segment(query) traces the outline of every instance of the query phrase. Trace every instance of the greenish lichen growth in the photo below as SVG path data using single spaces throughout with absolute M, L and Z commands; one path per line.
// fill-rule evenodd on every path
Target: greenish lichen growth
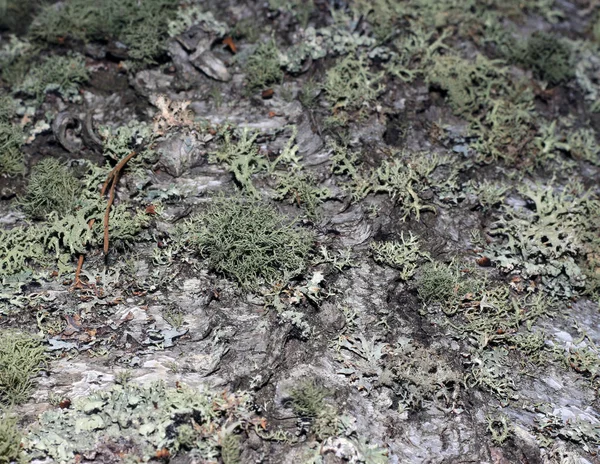
M 42 414 L 38 426 L 24 440 L 25 448 L 31 456 L 48 456 L 59 462 L 73 461 L 75 454 L 95 450 L 101 444 L 109 445 L 117 440 L 126 440 L 132 453 L 145 461 L 155 458 L 157 450 L 168 450 L 172 457 L 185 448 L 202 461 L 216 461 L 223 451 L 224 439 L 236 429 L 249 426 L 254 416 L 249 395 L 243 392 L 233 393 L 206 388 L 194 389 L 181 385 L 177 388 L 170 388 L 161 383 L 143 387 L 129 383 L 77 399 L 70 409 L 51 409 Z M 233 457 L 232 449 L 227 449 L 227 457 Z
M 591 192 L 586 192 L 577 187 L 558 191 L 551 187 L 534 186 L 522 188 L 520 192 L 531 208 L 520 208 L 504 207 L 502 218 L 493 225 L 491 233 L 502 239 L 491 246 L 487 256 L 507 272 L 517 272 L 526 278 L 540 278 L 544 290 L 551 295 L 563 297 L 570 297 L 581 293 L 586 287 L 585 271 L 597 253 L 598 214 L 599 210 L 598 201 L 591 196 Z
M 370 247 L 373 258 L 377 263 L 385 264 L 400 270 L 402 279 L 406 280 L 414 275 L 418 263 L 424 259 L 430 259 L 428 253 L 421 251 L 419 239 L 411 233 L 406 239 L 402 232 L 399 240 L 380 242 L 372 242 Z
M 452 267 L 438 262 L 425 263 L 422 268 L 419 276 L 417 282 L 418 293 L 421 300 L 426 304 L 435 303 L 441 303 L 446 304 L 456 298 L 457 288 L 459 279 Z
M 293 410 L 300 418 L 309 420 L 311 433 L 313 434 L 316 440 L 321 441 L 344 432 L 345 427 L 344 420 L 346 418 L 339 415 L 337 409 L 325 400 L 332 395 L 331 391 L 319 385 L 313 380 L 307 380 L 302 382 L 290 392 L 291 405 Z
M 136 0 L 109 0 L 101 2 L 90 0 L 74 0 L 60 5 L 50 4 L 44 7 L 34 20 L 29 31 L 32 38 L 36 40 L 56 43 L 67 38 L 85 41 L 102 41 L 113 39 L 123 42 L 127 47 L 126 51 L 133 69 L 155 63 L 157 58 L 163 53 L 163 42 L 168 36 L 169 20 L 174 19 L 177 11 L 178 0 L 149 0 L 141 3 Z
M 266 169 L 269 164 L 267 159 L 259 154 L 259 147 L 255 142 L 259 134 L 258 132 L 252 132 L 247 128 L 241 131 L 225 131 L 222 142 L 216 152 L 209 157 L 209 161 L 223 163 L 233 175 L 235 180 L 245 192 L 257 197 L 260 195 L 252 183 L 252 176 Z
M 306 381 L 294 388 L 290 393 L 291 402 L 294 412 L 303 417 L 314 417 L 318 416 L 325 406 L 325 398 L 330 395 L 330 392 L 326 389 L 317 385 L 314 381 Z
M 455 55 L 446 55 L 435 58 L 433 66 L 427 71 L 427 81 L 431 87 L 443 89 L 447 94 L 448 103 L 456 114 L 470 116 L 477 112 L 499 91 L 506 92 L 505 70 L 497 66 L 499 62 L 490 60 L 479 54 L 473 63 Z
M 21 207 L 28 216 L 34 219 L 43 219 L 52 212 L 56 212 L 61 216 L 72 210 L 82 186 L 72 173 L 73 170 L 54 158 L 46 158 L 37 163 L 32 170 L 25 194 L 20 200 Z
M 324 200 L 330 197 L 330 189 L 323 187 L 319 187 L 317 181 L 312 175 L 306 173 L 293 171 L 278 175 L 278 182 L 276 188 L 278 194 L 276 200 L 282 200 L 286 199 L 289 203 L 294 203 L 305 211 L 307 219 L 316 220 L 319 218 L 319 209 Z
M 399 399 L 398 412 L 419 410 L 429 404 L 437 402 L 445 406 L 451 403 L 451 399 L 460 389 L 462 377 L 450 364 L 431 348 L 426 348 L 415 344 L 407 338 L 400 337 L 395 348 L 392 352 L 388 364 L 382 374 L 381 382 L 392 389 Z
M 202 257 L 207 258 L 211 268 L 234 279 L 245 289 L 256 289 L 263 283 L 271 284 L 280 281 L 286 281 L 302 273 L 306 266 L 306 261 L 314 239 L 313 234 L 307 230 L 296 227 L 273 207 L 258 200 L 234 197 L 215 199 L 204 212 L 186 223 L 185 230 L 190 236 L 189 240 Z
M 28 399 L 34 384 L 34 379 L 44 366 L 46 361 L 45 349 L 41 344 L 40 340 L 29 335 L 5 330 L 0 335 L 0 403 L 12 405 L 22 403 Z
M 281 83 L 284 75 L 281 66 L 279 55 L 279 51 L 275 43 L 274 38 L 268 41 L 260 44 L 248 58 L 244 65 L 244 69 L 246 76 L 246 84 L 248 93 L 252 93 L 257 91 L 266 89 L 268 86 Z
M 20 174 L 24 172 L 23 157 L 21 150 L 24 139 L 23 131 L 20 126 L 12 122 L 15 110 L 13 100 L 8 96 L 4 96 L 0 93 L 0 175 L 11 175 Z
M 384 73 L 373 73 L 369 69 L 365 55 L 359 55 L 358 58 L 351 54 L 342 59 L 333 67 L 327 71 L 324 88 L 328 101 L 337 109 L 353 110 L 362 109 L 372 103 L 384 89 L 382 82 Z
M 515 62 L 527 68 L 532 70 L 536 78 L 543 80 L 552 85 L 557 85 L 570 79 L 574 76 L 573 67 L 573 61 L 571 55 L 571 48 L 566 42 L 555 35 L 543 32 L 536 32 L 530 36 L 526 43 L 519 43 L 514 46 L 510 53 L 510 57 Z
M 89 74 L 86 68 L 83 56 L 75 54 L 64 56 L 49 56 L 39 63 L 33 64 L 26 75 L 23 81 L 17 85 L 16 90 L 34 98 L 38 104 L 42 102 L 44 97 L 47 92 L 58 92 L 63 98 L 71 100 L 78 96 L 79 89 L 82 84 L 88 81 Z
M 2 0 L 0 3 L 0 29 L 7 29 L 10 31 L 17 33 L 22 33 L 26 30 L 28 25 L 31 20 L 33 14 L 37 8 L 38 4 L 37 0 Z
M 435 206 L 424 203 L 419 194 L 427 187 L 431 176 L 440 165 L 438 157 L 423 153 L 414 153 L 410 154 L 406 152 L 393 153 L 392 157 L 383 160 L 378 167 L 374 168 L 369 167 L 362 163 L 358 155 L 342 144 L 334 142 L 330 144 L 333 152 L 331 158 L 331 171 L 343 180 L 342 187 L 351 197 L 352 201 L 357 202 L 362 200 L 370 194 L 387 194 L 395 201 L 402 215 L 401 220 L 405 221 L 409 216 L 414 215 L 416 220 L 420 220 L 421 213 L 425 211 L 436 212 Z
M 81 181 L 82 189 L 66 214 L 53 211 L 46 215 L 44 222 L 33 225 L 25 225 L 6 230 L 0 229 L 0 275 L 9 276 L 26 270 L 33 271 L 39 267 L 45 268 L 57 264 L 59 273 L 72 271 L 71 257 L 81 254 L 86 254 L 90 249 L 103 241 L 103 221 L 107 202 L 99 196 L 98 186 L 104 182 L 109 170 L 87 163 L 87 172 Z M 132 212 L 124 202 L 111 209 L 109 216 L 109 235 L 112 246 L 118 249 L 126 247 L 136 238 L 138 233 L 148 224 L 149 215 L 142 211 Z M 93 218 L 95 222 L 90 230 L 89 223 Z
M 8 413 L 0 411 L 0 464 L 24 463 L 28 461 L 22 451 L 21 446 L 22 435 L 17 426 L 17 418 L 14 416 L 10 416 Z

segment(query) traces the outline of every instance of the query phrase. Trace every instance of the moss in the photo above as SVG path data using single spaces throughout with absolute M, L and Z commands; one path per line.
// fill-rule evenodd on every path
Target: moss
M 333 68 L 327 70 L 324 88 L 328 101 L 336 108 L 343 108 L 347 110 L 352 110 L 359 109 L 373 102 L 379 94 L 383 91 L 384 87 L 382 83 L 384 73 L 373 73 L 369 70 L 365 56 L 360 54 L 357 59 L 351 54 L 340 60 Z
M 82 188 L 80 183 L 72 173 L 70 168 L 54 158 L 46 158 L 37 163 L 32 170 L 25 194 L 20 200 L 21 207 L 28 216 L 35 219 L 42 219 L 52 212 L 64 215 L 73 209 L 78 195 Z
M 279 51 L 273 38 L 269 41 L 259 44 L 255 51 L 248 58 L 244 66 L 244 71 L 246 75 L 246 85 L 249 93 L 264 89 L 271 85 L 281 83 L 284 75 L 280 65 Z
M 211 268 L 234 279 L 245 289 L 255 289 L 262 283 L 270 283 L 295 277 L 304 271 L 308 254 L 312 246 L 313 236 L 311 232 L 295 227 L 271 206 L 256 200 L 246 199 L 242 197 L 216 198 L 207 210 L 188 223 L 186 228 L 195 247 L 202 256 L 208 259 Z
M 27 400 L 33 387 L 33 378 L 39 373 L 46 361 L 45 350 L 39 340 L 29 335 L 10 331 L 5 331 L 0 334 L 0 403 L 9 404 L 18 404 Z
M 552 85 L 556 85 L 571 79 L 574 75 L 570 46 L 563 40 L 552 34 L 541 32 L 536 32 L 530 36 L 525 44 L 517 44 L 511 52 L 511 58 L 517 63 L 527 68 L 532 70 L 535 76 L 540 79 L 546 81 Z
M 57 91 L 64 99 L 72 99 L 78 95 L 80 85 L 88 81 L 89 75 L 85 65 L 85 61 L 82 55 L 73 54 L 66 56 L 51 56 L 44 59 L 41 63 L 37 63 L 31 66 L 23 81 L 17 85 L 16 89 L 25 94 L 33 97 L 41 104 L 46 93 L 50 91 Z
M 23 463 L 27 462 L 21 448 L 22 435 L 17 426 L 17 418 L 14 416 L 9 416 L 9 414 L 0 412 L 0 464 Z
M 47 5 L 36 17 L 30 28 L 30 34 L 33 39 L 54 43 L 59 42 L 68 37 L 88 42 L 88 41 L 113 39 L 122 41 L 127 47 L 128 56 L 135 63 L 134 68 L 154 63 L 163 52 L 163 42 L 168 36 L 168 22 L 176 16 L 178 0 L 149 0 L 141 3 L 136 0 L 108 0 L 101 2 L 90 0 L 73 0 L 59 6 L 53 4 Z

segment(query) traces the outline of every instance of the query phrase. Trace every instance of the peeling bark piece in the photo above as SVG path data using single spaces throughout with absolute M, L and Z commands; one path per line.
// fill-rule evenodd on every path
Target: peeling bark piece
M 199 50 L 190 56 L 190 62 L 198 69 L 210 77 L 216 80 L 226 82 L 230 80 L 231 76 L 224 63 L 209 50 Z
M 52 125 L 52 129 L 55 137 L 62 147 L 71 153 L 74 153 L 79 151 L 83 145 L 81 139 L 78 137 L 81 133 L 83 124 L 80 118 L 68 112 L 61 112 L 56 117 Z

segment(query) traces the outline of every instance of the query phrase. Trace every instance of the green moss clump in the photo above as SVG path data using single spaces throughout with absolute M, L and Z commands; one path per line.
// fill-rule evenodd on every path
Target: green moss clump
M 21 207 L 31 218 L 38 219 L 42 219 L 52 212 L 56 212 L 62 215 L 72 210 L 76 201 L 77 196 L 81 189 L 80 183 L 71 172 L 69 168 L 57 160 L 52 158 L 42 159 L 33 169 L 25 195 L 21 200 Z
M 273 39 L 267 42 L 261 43 L 247 60 L 244 67 L 246 75 L 246 85 L 249 93 L 264 89 L 273 84 L 277 84 L 281 82 L 284 76 L 283 72 L 280 65 L 279 51 Z
M 374 73 L 370 71 L 364 55 L 361 55 L 357 58 L 351 54 L 342 59 L 332 68 L 327 71 L 324 87 L 328 101 L 337 108 L 343 108 L 349 110 L 359 109 L 369 104 L 377 98 L 384 88 L 382 81 L 384 73 Z
M 33 378 L 40 372 L 46 361 L 45 351 L 39 340 L 27 334 L 23 334 L 11 331 L 4 331 L 0 336 L 0 403 L 9 404 L 18 404 L 27 400 L 33 387 Z
M 207 258 L 211 268 L 233 278 L 245 289 L 256 289 L 262 282 L 271 283 L 292 278 L 302 273 L 306 266 L 306 260 L 314 238 L 312 233 L 303 229 L 296 228 L 274 208 L 257 200 L 235 197 L 231 198 L 219 198 L 212 203 L 207 210 L 186 224 L 186 228 L 192 235 L 193 243 L 202 256 Z
M 73 54 L 66 56 L 50 56 L 40 63 L 32 66 L 22 82 L 15 89 L 35 98 L 41 104 L 46 93 L 50 91 L 57 91 L 63 98 L 70 99 L 75 98 L 78 94 L 80 85 L 88 81 L 89 75 L 85 65 L 85 61 L 82 55 Z
M 117 39 L 123 42 L 128 48 L 128 56 L 138 66 L 152 64 L 163 52 L 163 42 L 168 36 L 169 20 L 174 19 L 177 11 L 178 0 L 147 0 L 143 2 L 136 0 L 107 0 L 100 2 L 92 0 L 72 0 L 58 7 L 54 4 L 47 5 L 35 19 L 30 28 L 30 34 L 34 39 L 54 43 L 66 37 L 86 41 Z
M 564 41 L 554 35 L 543 32 L 536 32 L 528 39 L 526 43 L 517 45 L 512 51 L 512 58 L 515 62 L 532 70 L 535 76 L 540 79 L 546 81 L 552 85 L 556 85 L 566 81 L 574 76 L 572 59 L 570 46 Z
M 22 435 L 17 426 L 17 421 L 15 417 L 9 417 L 7 413 L 0 413 L 0 464 L 22 463 L 26 461 L 22 452 L 21 445 Z

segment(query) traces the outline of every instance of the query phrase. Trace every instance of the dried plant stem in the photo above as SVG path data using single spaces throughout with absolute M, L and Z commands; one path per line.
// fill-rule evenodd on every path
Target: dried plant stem
M 132 151 L 115 166 L 108 175 L 102 187 L 101 193 L 101 197 L 105 197 L 109 185 L 110 189 L 108 201 L 104 216 L 104 254 L 108 254 L 109 240 L 109 220 L 110 210 L 114 202 L 116 189 L 120 175 L 120 173 L 129 160 L 135 156 L 136 152 Z M 79 254 L 78 263 L 75 275 L 75 287 L 80 288 L 83 284 L 80 279 L 80 276 L 84 260 L 84 254 Z M 91 229 L 95 222 L 95 218 L 91 218 L 87 225 Z

